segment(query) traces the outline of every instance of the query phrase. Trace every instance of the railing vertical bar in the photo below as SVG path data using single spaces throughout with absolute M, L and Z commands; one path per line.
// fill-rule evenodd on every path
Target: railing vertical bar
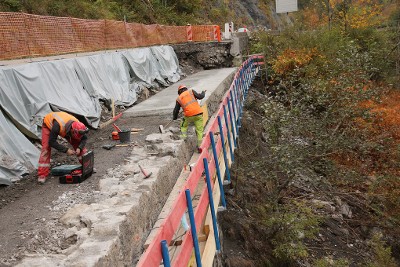
M 237 144 L 236 137 L 237 139 L 236 128 L 236 123 L 234 123 L 230 101 L 231 101 L 229 97 L 227 100 L 228 101 L 228 105 L 229 115 L 231 123 L 231 128 L 234 144 L 235 148 L 237 148 Z
M 234 118 L 235 124 L 235 128 L 237 136 L 237 139 L 239 135 L 238 126 L 237 116 L 235 102 L 237 101 L 235 101 L 233 92 L 231 91 L 230 93 L 232 101 L 232 106 Z
M 189 189 L 186 189 L 185 192 L 187 202 L 189 217 L 190 218 L 191 230 L 192 237 L 194 249 L 195 251 L 195 255 L 197 266 L 197 267 L 201 267 L 202 266 L 200 252 L 197 234 L 196 230 L 196 226 L 193 209 L 191 196 L 190 191 Z
M 225 167 L 225 172 L 227 175 L 227 180 L 230 184 L 231 180 L 229 166 L 228 160 L 227 157 L 227 153 L 225 145 L 225 139 L 222 124 L 220 116 L 217 117 L 218 121 L 219 127 L 221 139 L 222 144 L 223 152 Z
M 227 135 L 228 141 L 231 157 L 232 162 L 234 162 L 234 156 L 233 152 L 231 139 L 228 120 L 227 116 L 226 107 L 225 105 L 223 106 L 224 112 L 224 117 L 227 130 Z
M 209 205 L 211 210 L 212 220 L 214 232 L 214 236 L 216 244 L 216 250 L 219 251 L 220 251 L 220 243 L 217 225 L 216 216 L 214 205 L 213 196 L 213 192 L 211 186 L 211 181 L 209 172 L 208 163 L 206 158 L 203 158 L 204 168 L 205 170 L 207 187 L 209 199 Z
M 221 199 L 222 205 L 225 209 L 226 207 L 226 201 L 225 199 L 223 185 L 220 170 L 218 159 L 218 157 L 215 144 L 214 136 L 213 132 L 210 131 L 209 136 L 211 142 L 213 153 L 215 163 L 216 167 L 217 177 L 220 189 L 221 195 Z M 207 170 L 208 168 L 208 163 L 207 165 Z
M 162 240 L 161 243 L 162 252 L 163 262 L 164 267 L 169 267 L 171 266 L 169 254 L 167 242 L 166 240 Z

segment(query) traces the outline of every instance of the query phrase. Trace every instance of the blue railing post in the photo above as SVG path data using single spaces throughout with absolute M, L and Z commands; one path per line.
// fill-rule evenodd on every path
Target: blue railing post
M 232 91 L 230 91 L 230 95 L 232 100 L 232 106 L 235 123 L 236 127 L 237 130 L 237 120 L 236 105 L 236 101 L 234 97 L 234 95 Z M 239 135 L 238 131 L 236 130 L 237 135 Z
M 194 248 L 197 267 L 201 267 L 202 266 L 199 247 L 195 221 L 193 208 L 192 203 L 192 201 L 190 191 L 189 189 L 186 189 L 185 192 L 187 203 L 188 211 L 190 220 L 192 237 Z
M 234 87 L 233 86 L 233 91 L 235 98 L 235 107 L 236 111 L 238 109 L 239 101 L 238 91 L 237 84 L 237 80 L 235 80 Z
M 205 170 L 207 187 L 209 199 L 209 203 L 211 211 L 213 225 L 215 242 L 216 242 L 216 250 L 219 251 L 220 251 L 220 243 L 217 225 L 216 215 L 214 205 L 213 197 L 213 193 L 211 185 L 211 181 L 209 172 L 208 163 L 206 158 L 203 158 L 204 168 Z
M 215 144 L 214 136 L 213 131 L 212 133 L 211 130 L 209 135 L 212 147 L 214 159 L 216 166 L 217 177 L 221 193 L 221 199 L 222 205 L 225 209 L 226 207 L 226 203 L 224 193 L 223 185 L 219 167 L 218 157 Z M 208 163 L 207 165 L 207 171 L 208 169 Z
M 232 104 L 233 112 L 234 115 L 236 128 L 235 128 L 237 136 L 237 140 L 239 137 L 239 113 L 238 106 L 236 106 Z M 231 96 L 232 98 L 232 93 Z
M 229 113 L 231 124 L 232 134 L 234 142 L 234 145 L 236 149 L 237 147 L 237 141 L 236 138 L 237 140 L 236 126 L 236 122 L 235 124 L 233 118 L 232 113 L 233 113 L 232 111 L 230 102 L 231 102 L 230 98 L 227 99 L 228 103 L 228 107 Z
M 162 240 L 161 243 L 162 252 L 163 264 L 165 267 L 169 267 L 171 266 L 169 254 L 167 242 L 166 240 Z
M 220 116 L 218 116 L 218 123 L 220 132 L 221 140 L 222 144 L 223 152 L 225 167 L 225 172 L 227 175 L 227 180 L 230 184 L 231 180 L 229 166 L 225 144 L 224 135 L 222 124 Z
M 234 156 L 232 148 L 232 143 L 230 135 L 229 125 L 227 115 L 226 108 L 225 104 L 223 107 L 224 111 L 224 117 L 227 130 L 227 135 L 228 141 L 230 152 L 232 163 L 234 160 Z
M 251 70 L 250 66 L 251 68 L 250 64 L 250 60 L 247 68 L 248 70 L 248 89 L 250 87 L 251 83 Z
M 240 129 L 241 125 L 241 120 L 243 109 L 243 104 L 244 100 L 243 98 L 240 104 L 239 110 L 238 114 L 239 112 L 238 119 L 238 126 Z

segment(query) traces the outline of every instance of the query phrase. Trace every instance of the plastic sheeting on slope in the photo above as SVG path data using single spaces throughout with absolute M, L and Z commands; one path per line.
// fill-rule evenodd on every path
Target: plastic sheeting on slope
M 161 75 L 159 70 L 157 68 L 158 66 L 156 57 L 153 54 L 151 48 L 137 48 L 121 52 L 126 59 L 130 67 L 130 71 L 132 78 L 133 82 L 149 87 L 150 86 L 156 86 L 155 81 L 156 81 L 165 86 L 168 85 Z
M 10 185 L 11 182 L 19 180 L 21 176 L 37 168 L 37 165 L 40 152 L 15 126 L 15 125 L 6 118 L 0 110 L 0 160 L 0 184 Z
M 151 48 L 152 52 L 156 59 L 156 69 L 158 69 L 161 77 L 173 83 L 177 82 L 180 78 L 181 72 L 179 66 L 179 62 L 174 50 L 171 46 L 155 46 Z
M 72 60 L 62 60 L 57 61 L 34 63 L 8 68 L 7 67 L 0 69 L 0 105 L 18 125 L 23 127 L 22 131 L 31 136 L 38 138 L 41 134 L 40 129 L 42 122 L 42 118 L 53 109 L 58 109 L 73 113 L 85 117 L 88 123 L 94 127 L 98 127 L 101 110 L 98 100 L 95 96 L 91 96 L 84 90 L 81 82 L 78 77 Z
M 178 81 L 180 72 L 178 61 L 172 47 L 164 46 L 160 47 L 146 48 L 140 48 L 122 52 L 114 52 L 79 58 L 33 63 L 17 66 L 4 67 L 0 68 L 0 105 L 20 131 L 32 138 L 40 138 L 41 132 L 42 118 L 48 113 L 54 110 L 63 110 L 86 118 L 88 124 L 95 128 L 98 126 L 101 113 L 99 98 L 114 98 L 117 104 L 130 105 L 136 101 L 136 91 L 132 88 L 138 88 L 140 83 L 144 82 L 148 85 L 154 85 L 156 81 L 166 85 L 166 81 L 173 82 Z M 9 147 L 6 140 L 0 143 L 0 151 L 9 151 L 3 155 L 0 165 L 1 172 L 8 177 L 16 177 L 26 171 L 28 166 L 37 161 L 37 157 L 32 161 L 32 157 L 21 158 L 21 155 L 9 153 L 17 147 Z M 20 133 L 18 137 L 18 142 L 32 145 L 28 139 Z M 0 129 L 6 129 L 10 127 L 0 120 Z M 23 153 L 28 145 L 23 145 L 19 150 Z M 130 81 L 129 68 L 133 77 Z M 15 165 L 9 164 L 13 158 Z
M 114 99 L 116 105 L 130 106 L 137 100 L 135 84 L 130 84 L 130 77 L 126 63 L 123 59 L 121 53 L 117 52 L 109 53 L 85 57 L 75 58 L 74 62 L 78 75 L 82 82 L 84 87 L 91 95 L 96 96 L 101 99 L 105 99 L 109 100 Z

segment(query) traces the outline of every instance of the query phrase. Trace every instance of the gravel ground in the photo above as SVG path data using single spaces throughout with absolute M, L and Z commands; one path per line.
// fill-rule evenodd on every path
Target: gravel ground
M 115 147 L 110 150 L 103 149 L 102 145 L 120 142 L 111 139 L 112 126 L 110 125 L 100 130 L 90 130 L 87 148 L 94 151 L 95 157 L 95 173 L 81 184 L 60 184 L 57 177 L 49 178 L 44 185 L 37 184 L 37 173 L 30 174 L 20 181 L 8 187 L 4 186 L 0 188 L 0 216 L 1 220 L 0 237 L 0 266 L 9 266 L 14 265 L 25 255 L 33 253 L 56 253 L 67 247 L 75 241 L 65 237 L 65 229 L 59 219 L 68 209 L 77 204 L 83 203 L 87 204 L 95 202 L 98 197 L 98 182 L 101 177 L 124 163 L 124 158 L 130 155 L 136 146 L 145 146 L 144 139 L 148 134 L 158 132 L 158 126 L 169 121 L 170 117 L 121 118 L 116 122 L 120 128 L 144 128 L 137 134 L 133 134 L 131 140 L 132 145 L 127 147 Z M 68 157 L 64 154 L 56 152 L 52 155 L 53 165 L 66 164 L 78 164 L 76 157 Z
M 132 134 L 131 139 L 132 145 L 127 147 L 115 147 L 110 150 L 103 149 L 102 145 L 120 142 L 111 139 L 111 134 L 114 129 L 111 124 L 102 129 L 91 130 L 88 135 L 87 149 L 94 151 L 95 159 L 94 169 L 95 173 L 81 184 L 60 184 L 57 177 L 52 177 L 43 185 L 38 184 L 36 171 L 10 186 L 0 186 L 0 267 L 16 265 L 25 255 L 36 253 L 56 253 L 67 248 L 76 241 L 65 232 L 65 227 L 59 222 L 59 218 L 69 209 L 77 204 L 89 204 L 95 202 L 99 198 L 98 183 L 102 176 L 116 170 L 118 166 L 124 164 L 124 158 L 129 157 L 136 146 L 145 146 L 145 137 L 152 133 L 159 133 L 159 124 L 166 125 L 172 118 L 172 109 L 171 116 L 155 117 L 126 118 L 122 116 L 116 123 L 120 128 L 128 129 L 133 128 L 144 129 L 136 134 Z M 182 72 L 181 79 L 203 69 L 192 59 L 180 59 L 180 65 Z M 52 149 L 52 166 L 67 164 L 79 164 L 77 159 L 58 152 Z M 144 91 L 136 103 L 143 101 L 145 94 L 153 95 L 158 91 L 154 90 Z M 107 121 L 112 117 L 109 111 L 104 110 L 101 119 L 103 123 Z M 179 122 L 175 120 L 169 127 L 179 127 Z M 117 114 L 124 110 L 116 110 Z

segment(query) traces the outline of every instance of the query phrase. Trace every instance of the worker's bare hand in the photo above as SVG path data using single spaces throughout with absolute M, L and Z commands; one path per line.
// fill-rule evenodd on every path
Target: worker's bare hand
M 81 149 L 79 148 L 77 148 L 75 152 L 77 156 L 78 155 L 81 153 Z
M 76 152 L 74 150 L 70 149 L 69 150 L 68 148 L 67 153 L 68 156 L 75 155 Z

